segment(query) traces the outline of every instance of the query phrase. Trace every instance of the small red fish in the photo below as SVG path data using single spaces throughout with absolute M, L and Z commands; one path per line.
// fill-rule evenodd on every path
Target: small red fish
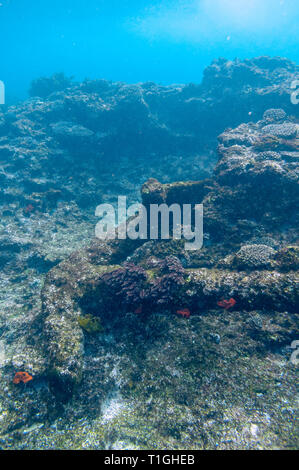
M 228 299 L 230 300 L 225 300 L 225 299 L 218 302 L 217 303 L 218 306 L 224 308 L 226 310 L 230 309 L 231 308 L 236 304 L 236 300 L 232 298 Z
M 29 214 L 33 212 L 34 210 L 34 206 L 31 204 L 30 204 L 24 208 L 24 212 L 25 214 Z
M 19 384 L 21 382 L 26 383 L 34 379 L 33 378 L 33 377 L 29 374 L 26 372 L 17 372 L 14 377 L 13 382 L 15 384 Z
M 142 312 L 142 306 L 140 306 L 133 312 L 136 314 L 141 314 Z
M 176 311 L 176 313 L 180 315 L 184 318 L 189 318 L 191 314 L 189 309 L 187 308 L 184 309 Z

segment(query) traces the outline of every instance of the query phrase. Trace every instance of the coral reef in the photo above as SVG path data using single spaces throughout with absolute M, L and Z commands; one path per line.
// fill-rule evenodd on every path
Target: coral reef
M 120 268 L 114 271 L 104 274 L 102 278 L 112 297 L 116 299 L 120 299 L 120 303 L 129 308 L 138 307 L 146 295 L 145 288 L 145 282 L 147 279 L 146 271 L 142 267 L 129 263 L 125 263 L 123 268 Z
M 236 267 L 241 270 L 252 269 L 257 269 L 262 267 L 267 268 L 271 267 L 271 261 L 275 254 L 275 250 L 267 245 L 259 244 L 253 245 L 245 245 L 241 247 L 239 251 L 235 255 L 233 261 L 233 266 L 237 266 Z
M 180 292 L 180 288 L 184 283 L 184 269 L 178 258 L 172 256 L 167 256 L 163 261 L 158 262 L 159 274 L 152 280 L 148 296 L 148 300 L 151 304 L 153 303 L 159 306 L 170 306 L 174 309 L 181 303 Z
M 262 57 L 243 61 L 218 59 L 206 70 L 202 84 L 164 87 L 153 84 L 128 85 L 101 80 L 73 83 L 63 77 L 35 82 L 32 93 L 35 97 L 0 112 L 0 209 L 1 213 L 0 286 L 3 296 L 0 313 L 0 448 L 121 449 L 251 449 L 296 448 L 296 366 L 290 361 L 292 341 L 298 338 L 298 142 L 298 110 L 290 103 L 290 84 L 298 75 L 298 67 L 286 59 Z M 126 194 L 131 202 L 181 204 L 204 203 L 204 246 L 200 251 L 186 252 L 181 240 L 111 240 L 105 243 L 92 238 L 95 224 L 94 208 L 101 202 L 114 203 L 117 194 Z M 14 371 L 25 371 L 34 378 L 28 386 L 13 386 Z

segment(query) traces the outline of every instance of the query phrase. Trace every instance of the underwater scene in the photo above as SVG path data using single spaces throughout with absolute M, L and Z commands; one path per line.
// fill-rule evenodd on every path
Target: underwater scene
M 85 0 L 1 0 L 0 9 L 0 374 L 0 450 L 189 450 L 298 450 L 299 284 L 299 45 L 298 29 L 299 7 L 298 0 Z

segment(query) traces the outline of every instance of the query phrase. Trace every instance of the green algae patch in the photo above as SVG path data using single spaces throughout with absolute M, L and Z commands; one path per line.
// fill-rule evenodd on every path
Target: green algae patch
M 117 265 L 102 265 L 96 266 L 95 271 L 96 273 L 100 275 L 104 274 L 109 273 L 122 267 L 119 265 L 115 264 Z
M 85 331 L 90 334 L 94 334 L 105 331 L 101 323 L 100 319 L 92 315 L 88 314 L 89 315 L 79 316 L 78 321 L 79 324 L 81 328 Z

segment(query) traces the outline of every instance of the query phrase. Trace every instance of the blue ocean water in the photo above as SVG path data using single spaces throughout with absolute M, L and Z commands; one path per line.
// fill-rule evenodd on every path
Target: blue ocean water
M 298 61 L 298 27 L 299 6 L 297 0 L 180 0 L 176 1 L 140 0 L 42 0 L 1 0 L 0 15 L 0 40 L 1 48 L 0 79 L 6 83 L 8 100 L 26 97 L 31 79 L 62 72 L 79 80 L 86 78 L 101 78 L 132 83 L 151 81 L 163 84 L 201 82 L 203 69 L 215 58 L 224 57 L 231 60 L 236 57 L 247 58 L 263 55 L 286 56 L 291 60 Z

